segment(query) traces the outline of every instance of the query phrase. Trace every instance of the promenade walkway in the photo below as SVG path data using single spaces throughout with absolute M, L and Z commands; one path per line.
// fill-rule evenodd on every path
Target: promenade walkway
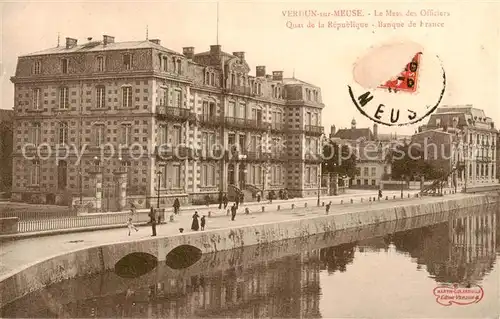
M 124 224 L 123 228 L 64 234 L 23 239 L 7 242 L 0 244 L 0 281 L 28 266 L 49 258 L 68 252 L 89 247 L 122 242 L 142 240 L 151 238 L 151 227 L 140 227 L 138 232 L 134 232 L 128 237 L 128 230 Z M 243 214 L 243 209 L 239 210 L 235 221 L 231 221 L 229 216 L 222 214 L 214 218 L 207 218 L 207 223 L 205 231 L 236 226 L 241 226 L 298 219 L 304 219 L 325 214 L 325 207 L 319 207 L 312 205 L 307 208 L 303 205 L 292 210 L 288 209 L 278 211 L 254 212 L 248 215 Z M 427 203 L 443 201 L 443 197 L 431 197 L 417 198 L 413 196 L 409 198 L 400 198 L 371 202 L 358 200 L 357 202 L 340 204 L 340 200 L 335 201 L 330 210 L 330 215 L 352 212 L 361 210 L 376 209 L 416 203 Z M 173 222 L 156 226 L 158 237 L 167 237 L 174 234 L 178 234 L 181 226 L 185 233 L 192 232 L 190 229 L 192 218 L 191 214 L 183 213 Z M 446 198 L 472 197 L 478 195 L 457 193 L 446 195 Z

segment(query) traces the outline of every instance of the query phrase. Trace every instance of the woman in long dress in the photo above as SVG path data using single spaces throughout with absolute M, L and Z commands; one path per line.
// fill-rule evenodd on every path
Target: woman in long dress
M 195 212 L 192 218 L 193 218 L 191 229 L 194 231 L 198 231 L 199 229 L 199 225 L 198 218 L 199 216 L 197 212 L 195 210 Z

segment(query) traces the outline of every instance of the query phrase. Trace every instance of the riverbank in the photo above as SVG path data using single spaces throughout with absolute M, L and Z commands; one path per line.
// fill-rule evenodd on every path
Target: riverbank
M 148 253 L 162 262 L 171 250 L 180 245 L 191 245 L 201 250 L 203 254 L 254 245 L 265 245 L 286 239 L 305 238 L 311 235 L 365 226 L 455 210 L 460 208 L 484 205 L 498 201 L 498 194 L 488 195 L 455 194 L 444 197 L 411 198 L 395 202 L 384 201 L 345 206 L 326 216 L 323 208 L 314 208 L 269 214 L 259 214 L 259 217 L 247 216 L 236 222 L 225 222 L 225 226 L 221 223 L 220 228 L 212 229 L 206 231 L 160 236 L 156 238 L 146 237 L 107 243 L 99 242 L 85 242 L 69 251 L 54 250 L 52 254 L 41 259 L 27 263 L 25 261 L 29 259 L 19 257 L 16 268 L 6 271 L 0 279 L 0 307 L 22 296 L 51 284 L 72 278 L 90 275 L 114 269 L 115 264 L 124 257 L 135 252 Z M 49 237 L 57 241 L 59 236 Z M 20 249 L 14 245 L 9 248 Z M 11 258 L 8 262 L 16 261 Z

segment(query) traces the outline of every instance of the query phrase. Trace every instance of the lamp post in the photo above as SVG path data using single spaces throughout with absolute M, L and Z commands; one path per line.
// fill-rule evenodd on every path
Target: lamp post
M 161 171 L 157 171 L 158 178 L 157 189 L 157 208 L 160 208 L 160 182 L 162 173 Z
M 405 175 L 402 175 L 401 186 L 401 198 L 403 198 L 403 190 L 405 178 Z

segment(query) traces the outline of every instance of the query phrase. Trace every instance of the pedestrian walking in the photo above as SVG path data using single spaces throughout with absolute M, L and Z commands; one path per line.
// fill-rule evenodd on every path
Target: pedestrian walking
M 206 224 L 206 220 L 205 215 L 203 215 L 200 220 L 200 224 L 202 232 L 204 229 Z
M 256 198 L 257 196 L 257 202 L 259 203 L 261 199 L 261 197 L 260 193 L 257 193 Z
M 128 236 L 130 236 L 131 232 L 132 228 L 133 229 L 137 232 L 139 229 L 134 225 L 132 221 L 133 220 L 130 216 L 128 219 L 127 225 L 128 229 Z
M 179 212 L 180 206 L 180 202 L 178 198 L 175 198 L 173 205 L 174 210 L 174 214 L 177 215 Z
M 223 195 L 222 191 L 220 192 L 219 193 L 218 201 L 219 205 L 219 209 L 221 209 L 223 204 Z
M 192 217 L 193 221 L 192 222 L 191 229 L 194 231 L 198 231 L 199 229 L 199 223 L 198 218 L 199 216 L 196 210 Z
M 332 203 L 331 201 L 326 205 L 325 209 L 326 207 L 326 214 L 328 214 Z
M 156 236 L 157 235 L 156 230 L 156 220 L 155 211 L 153 207 L 151 207 L 149 215 L 150 219 L 150 221 L 152 228 L 152 236 Z
M 231 206 L 231 221 L 234 221 L 235 219 L 236 214 L 237 210 L 236 204 L 233 204 L 232 208 Z
M 228 199 L 226 193 L 225 195 L 224 193 L 223 198 L 224 209 L 226 209 L 228 204 Z
M 382 191 L 380 188 L 378 191 L 378 197 L 379 199 L 382 198 L 383 194 L 382 196 Z

